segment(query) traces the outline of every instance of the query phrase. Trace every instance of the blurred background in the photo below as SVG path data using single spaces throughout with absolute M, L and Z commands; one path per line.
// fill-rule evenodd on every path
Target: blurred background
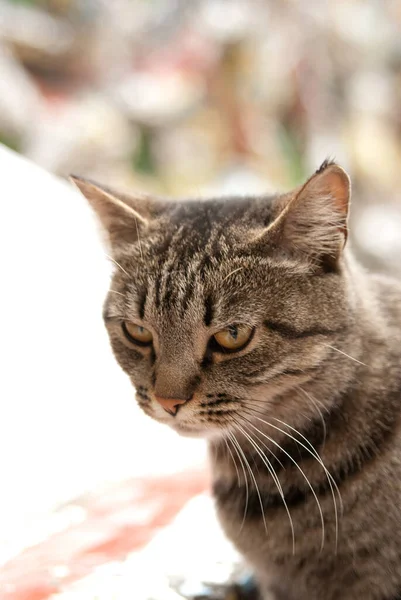
M 354 246 L 367 266 L 398 273 L 401 244 L 401 6 L 398 0 L 345 0 L 337 1 L 251 0 L 0 0 L 0 141 L 51 172 L 63 176 L 73 172 L 119 187 L 172 195 L 243 192 L 288 188 L 311 174 L 327 156 L 334 157 L 350 171 L 354 186 L 352 229 Z
M 136 406 L 132 387 L 114 362 L 102 322 L 101 308 L 110 272 L 93 218 L 83 198 L 63 179 L 73 172 L 116 188 L 174 196 L 264 192 L 291 188 L 309 176 L 327 156 L 335 158 L 352 176 L 351 244 L 361 260 L 368 268 L 401 276 L 401 7 L 399 0 L 139 0 L 0 0 L 0 170 L 1 174 L 0 269 L 4 291 L 0 296 L 0 354 L 6 359 L 0 380 L 0 600 L 37 600 L 77 598 L 155 600 L 240 598 L 222 591 L 213 595 L 186 581 L 186 577 L 223 583 L 230 575 L 235 560 L 221 541 L 208 497 L 201 494 L 208 488 L 204 442 L 184 439 L 144 417 Z M 191 497 L 194 502 L 169 532 L 164 529 Z M 161 565 L 152 576 L 153 592 L 149 592 L 149 565 Z M 204 551 L 211 539 L 214 552 Z M 146 545 L 141 559 L 135 552 Z

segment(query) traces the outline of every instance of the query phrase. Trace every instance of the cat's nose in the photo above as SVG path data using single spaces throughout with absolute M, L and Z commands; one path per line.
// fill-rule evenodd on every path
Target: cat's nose
M 160 404 L 165 411 L 172 415 L 176 414 L 179 406 L 186 403 L 188 399 L 182 399 L 166 398 L 158 396 L 155 396 L 156 401 Z

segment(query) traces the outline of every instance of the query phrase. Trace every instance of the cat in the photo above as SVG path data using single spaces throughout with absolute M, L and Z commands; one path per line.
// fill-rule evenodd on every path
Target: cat
M 351 185 L 347 173 L 333 161 L 326 161 L 304 184 L 287 193 L 268 196 L 178 200 L 166 200 L 143 196 L 128 197 L 78 177 L 71 178 L 100 218 L 116 268 L 104 307 L 104 319 L 116 359 L 135 387 L 138 404 L 146 414 L 183 435 L 204 437 L 208 440 L 213 479 L 213 492 L 221 525 L 254 572 L 263 600 L 394 600 L 401 597 L 401 445 L 400 422 L 401 392 L 401 285 L 387 278 L 366 273 L 346 246 Z

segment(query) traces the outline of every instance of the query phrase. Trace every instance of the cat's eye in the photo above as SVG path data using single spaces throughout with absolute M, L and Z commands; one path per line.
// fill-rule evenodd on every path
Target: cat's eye
M 122 325 L 122 329 L 124 334 L 128 340 L 134 343 L 145 346 L 152 344 L 153 337 L 152 333 L 147 329 L 139 325 L 130 322 L 124 321 Z
M 253 328 L 244 324 L 233 324 L 217 332 L 213 337 L 218 346 L 224 351 L 228 351 L 232 352 L 240 350 L 246 346 L 252 337 L 253 332 Z

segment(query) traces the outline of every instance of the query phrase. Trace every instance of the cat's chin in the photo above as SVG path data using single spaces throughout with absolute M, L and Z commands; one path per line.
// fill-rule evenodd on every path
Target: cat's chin
M 172 427 L 176 433 L 177 433 L 181 436 L 186 437 L 199 438 L 203 438 L 207 435 L 205 429 L 198 427 L 190 425 L 183 424 L 177 423 Z
M 199 427 L 191 424 L 190 425 L 178 423 L 174 424 L 173 428 L 175 432 L 184 437 L 198 438 L 207 439 L 212 439 L 217 437 L 221 437 L 222 434 L 220 430 L 216 429 L 207 429 L 203 427 Z

